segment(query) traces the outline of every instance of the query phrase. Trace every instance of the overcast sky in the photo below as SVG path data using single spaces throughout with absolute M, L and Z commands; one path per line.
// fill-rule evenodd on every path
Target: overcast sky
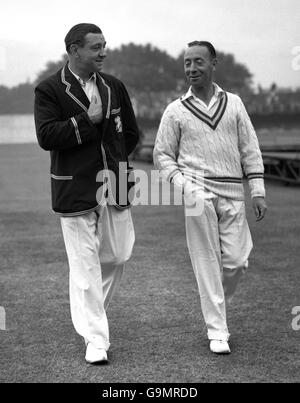
M 259 83 L 265 87 L 275 81 L 281 86 L 300 86 L 300 70 L 293 68 L 293 49 L 300 48 L 300 0 L 162 0 L 46 0 L 1 0 L 0 29 L 0 84 L 11 86 L 24 81 L 28 78 L 32 80 L 48 60 L 58 60 L 64 52 L 64 38 L 70 27 L 80 22 L 91 22 L 100 26 L 104 33 L 109 47 L 114 48 L 123 43 L 134 42 L 140 44 L 151 43 L 174 56 L 178 55 L 187 42 L 197 39 L 212 41 L 217 49 L 229 53 L 233 53 L 238 61 L 245 64 L 254 75 L 254 83 Z

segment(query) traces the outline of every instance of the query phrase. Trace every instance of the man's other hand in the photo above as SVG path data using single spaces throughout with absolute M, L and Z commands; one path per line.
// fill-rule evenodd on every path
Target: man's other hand
M 252 202 L 253 209 L 256 217 L 256 221 L 259 221 L 263 219 L 265 215 L 267 208 L 266 202 L 264 197 L 253 197 Z

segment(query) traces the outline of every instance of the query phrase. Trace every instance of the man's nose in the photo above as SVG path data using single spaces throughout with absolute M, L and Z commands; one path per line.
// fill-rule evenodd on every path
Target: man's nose
M 195 72 L 197 70 L 196 65 L 193 61 L 190 66 L 190 70 L 191 72 Z
M 103 58 L 105 58 L 107 54 L 106 50 L 105 49 L 101 49 L 99 52 L 99 56 Z

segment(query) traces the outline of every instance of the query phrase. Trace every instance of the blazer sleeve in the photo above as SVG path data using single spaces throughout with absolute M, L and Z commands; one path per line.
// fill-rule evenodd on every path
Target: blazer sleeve
M 121 88 L 120 86 L 121 106 L 121 114 L 123 126 L 123 131 L 124 135 L 127 154 L 131 154 L 135 148 L 138 143 L 139 139 L 139 131 L 136 120 L 131 101 L 125 86 L 122 82 L 120 82 Z
M 45 150 L 49 151 L 54 150 L 61 150 L 71 148 L 91 141 L 95 141 L 97 136 L 97 129 L 90 120 L 86 112 L 75 115 L 66 120 L 63 118 L 64 114 L 60 103 L 52 86 L 48 83 L 43 82 L 35 88 L 34 116 L 35 120 L 36 132 L 39 145 Z

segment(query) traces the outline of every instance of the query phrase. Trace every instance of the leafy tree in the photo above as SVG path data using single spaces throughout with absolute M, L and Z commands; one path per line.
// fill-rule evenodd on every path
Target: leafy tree
M 50 61 L 47 63 L 45 69 L 40 72 L 37 77 L 35 81 L 35 84 L 37 84 L 45 79 L 51 75 L 57 72 L 67 61 L 67 54 L 64 54 L 60 60 L 56 62 Z
M 0 86 L 0 108 L 1 114 L 9 114 L 16 113 L 14 114 L 32 113 L 33 107 L 34 96 L 33 85 L 30 83 L 24 83 L 12 88 L 8 88 L 4 86 Z
M 119 77 L 127 86 L 136 91 L 170 91 L 175 89 L 177 84 L 177 80 L 181 78 L 181 72 L 175 59 L 170 56 L 166 52 L 154 47 L 150 44 L 144 45 L 138 45 L 132 43 L 120 46 L 120 48 L 109 51 L 105 64 L 105 71 Z
M 251 83 L 252 85 L 252 75 L 246 66 L 240 63 L 236 62 L 235 57 L 231 54 L 226 54 L 222 52 L 218 52 L 218 62 L 216 74 L 216 81 L 226 90 L 239 93 L 242 95 L 252 92 Z

